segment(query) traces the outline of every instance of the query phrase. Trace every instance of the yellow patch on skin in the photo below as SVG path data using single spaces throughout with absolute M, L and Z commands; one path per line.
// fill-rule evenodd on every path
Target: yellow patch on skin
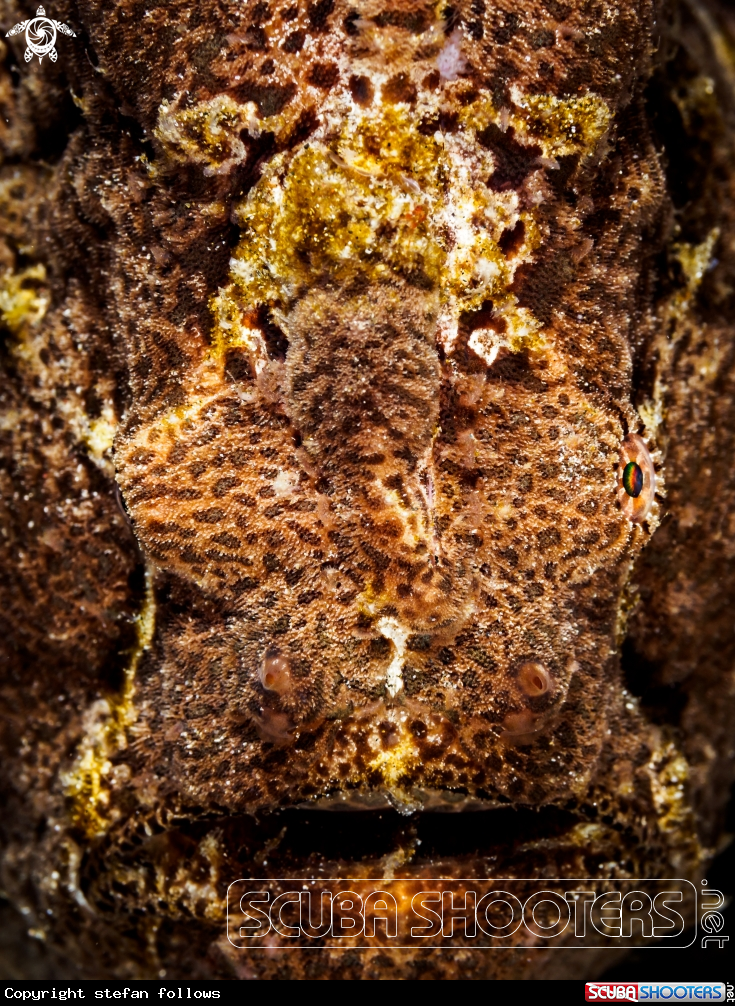
M 658 827 L 663 834 L 671 836 L 672 843 L 677 845 L 677 867 L 684 870 L 691 870 L 693 864 L 700 864 L 705 854 L 698 841 L 695 818 L 687 795 L 690 770 L 689 763 L 673 742 L 663 738 L 659 747 L 654 753 L 649 764 L 649 774 L 653 801 L 658 817 Z
M 408 730 L 404 722 L 405 714 L 396 726 L 400 732 L 399 740 L 388 749 L 379 751 L 375 757 L 369 762 L 369 768 L 380 773 L 386 789 L 394 798 L 398 804 L 408 807 L 413 806 L 415 802 L 404 790 L 400 782 L 404 775 L 418 764 L 420 758 L 420 754 L 413 737 Z
M 493 174 L 493 156 L 478 140 L 476 133 L 494 122 L 505 131 L 512 126 L 519 141 L 540 146 L 552 170 L 557 156 L 592 153 L 610 125 L 611 113 L 606 103 L 595 95 L 564 99 L 548 95 L 526 95 L 514 92 L 512 109 L 497 109 L 487 97 L 471 103 L 462 113 L 460 133 L 453 135 L 419 133 L 416 113 L 406 106 L 385 106 L 376 114 L 351 107 L 336 138 L 313 138 L 295 151 L 275 156 L 235 214 L 243 236 L 231 262 L 231 282 L 211 302 L 215 320 L 215 352 L 234 345 L 248 348 L 256 363 L 265 357 L 253 310 L 264 303 L 277 312 L 284 311 L 323 274 L 342 284 L 358 274 L 377 284 L 396 275 L 420 277 L 440 293 L 439 339 L 450 352 L 460 312 L 475 310 L 490 298 L 508 326 L 502 337 L 492 330 L 475 330 L 472 348 L 491 365 L 500 349 L 548 351 L 538 320 L 526 309 L 520 308 L 509 289 L 517 266 L 530 258 L 543 239 L 531 211 L 519 212 L 515 192 L 495 193 L 477 179 Z M 262 127 L 280 133 L 279 115 L 260 122 L 254 103 L 240 104 L 226 94 L 186 109 L 164 101 L 155 134 L 172 159 L 203 164 L 205 175 L 226 172 L 247 157 L 240 134 L 244 128 L 256 136 Z M 497 244 L 506 227 L 524 223 L 524 242 L 510 259 Z
M 420 269 L 432 283 L 438 282 L 445 254 L 432 232 L 429 217 L 437 191 L 437 169 L 444 150 L 432 140 L 410 131 L 405 113 L 393 112 L 377 123 L 370 123 L 363 132 L 337 143 L 337 155 L 322 143 L 305 144 L 293 157 L 282 180 L 279 176 L 286 165 L 285 154 L 273 161 L 265 175 L 236 214 L 244 235 L 231 266 L 235 280 L 250 303 L 290 300 L 300 286 L 307 287 L 318 272 L 327 269 L 338 281 L 359 270 L 375 280 L 387 279 L 394 269 Z M 366 144 L 378 146 L 380 154 L 367 153 Z M 418 192 L 406 186 L 406 179 L 417 182 Z M 352 150 L 345 149 L 347 140 L 352 140 Z
M 560 99 L 552 95 L 523 95 L 514 93 L 513 97 L 521 109 L 521 115 L 525 118 L 528 138 L 540 141 L 546 156 L 553 157 L 571 155 L 576 153 L 587 154 L 593 151 L 610 126 L 612 114 L 606 102 L 595 94 L 588 94 L 581 97 Z
M 117 420 L 112 408 L 108 405 L 104 408 L 101 416 L 88 422 L 88 431 L 83 438 L 91 457 L 98 465 L 102 465 L 106 455 L 112 448 L 117 427 Z
M 485 96 L 467 106 L 461 117 L 465 124 L 478 131 L 493 123 L 505 131 L 512 126 L 516 139 L 541 146 L 545 158 L 552 160 L 560 156 L 576 154 L 587 155 L 593 151 L 610 126 L 612 115 L 610 108 L 602 98 L 592 93 L 576 98 L 558 98 L 549 94 L 525 94 L 515 85 L 511 90 L 512 108 L 498 108 L 489 96 Z
M 482 329 L 474 331 L 472 348 L 491 365 L 502 346 L 516 352 L 525 348 L 545 354 L 549 351 L 538 321 L 526 308 L 520 308 L 510 288 L 517 266 L 530 258 L 543 239 L 531 211 L 518 212 L 515 192 L 495 193 L 477 179 L 493 174 L 493 155 L 479 143 L 476 133 L 494 121 L 506 130 L 512 125 L 518 140 L 541 147 L 553 170 L 556 156 L 593 151 L 609 127 L 611 114 L 606 102 L 594 95 L 568 99 L 515 93 L 513 110 L 497 109 L 487 98 L 469 105 L 463 113 L 460 135 L 420 134 L 415 113 L 406 106 L 383 107 L 378 114 L 352 110 L 336 139 L 313 139 L 295 152 L 275 156 L 235 214 L 243 236 L 231 262 L 231 282 L 213 301 L 218 349 L 241 344 L 262 357 L 251 313 L 260 303 L 282 311 L 325 273 L 342 283 L 358 274 L 377 284 L 395 275 L 418 276 L 440 292 L 439 338 L 450 351 L 460 312 L 475 310 L 490 298 L 508 326 L 504 334 Z M 523 222 L 524 242 L 511 259 L 502 253 L 498 243 L 505 228 Z M 227 110 L 240 123 L 246 113 Z
M 473 347 L 490 365 L 502 345 L 514 352 L 526 348 L 546 351 L 538 322 L 509 291 L 517 265 L 528 260 L 542 239 L 531 212 L 519 213 L 515 192 L 495 193 L 477 179 L 493 174 L 493 157 L 475 135 L 493 122 L 506 132 L 511 126 L 518 141 L 540 146 L 551 170 L 557 156 L 592 153 L 608 130 L 612 116 L 606 101 L 594 94 L 562 99 L 549 95 L 528 95 L 514 88 L 511 108 L 497 108 L 487 96 L 471 103 L 462 111 L 459 135 L 421 134 L 415 110 L 400 104 L 365 113 L 352 103 L 338 135 L 325 140 L 316 136 L 293 152 L 275 156 L 235 214 L 244 234 L 231 262 L 231 283 L 213 299 L 216 349 L 234 345 L 248 347 L 256 358 L 263 356 L 251 314 L 259 304 L 283 311 L 324 273 L 341 283 L 359 274 L 375 284 L 397 275 L 419 277 L 439 291 L 442 303 L 438 337 L 450 352 L 460 312 L 475 310 L 490 297 L 509 327 L 503 338 L 488 329 L 473 333 Z M 163 101 L 155 134 L 172 160 L 203 164 L 205 174 L 224 173 L 247 157 L 241 134 L 245 128 L 255 137 L 264 128 L 280 136 L 291 113 L 259 119 L 255 103 L 240 104 L 225 94 L 188 108 Z M 525 230 L 523 245 L 510 260 L 497 246 L 504 229 L 522 220 Z
M 49 306 L 50 298 L 29 283 L 43 283 L 46 278 L 45 266 L 38 264 L 17 273 L 7 271 L 0 281 L 0 314 L 4 323 L 13 335 L 22 339 L 30 326 L 37 326 L 43 319 Z
M 44 264 L 37 264 L 17 273 L 7 272 L 0 281 L 0 314 L 4 323 L 15 338 L 10 350 L 23 365 L 35 375 L 43 374 L 47 367 L 43 360 L 42 351 L 48 340 L 42 323 L 46 317 L 51 298 L 42 285 L 47 278 Z M 110 454 L 117 428 L 117 419 L 114 409 L 109 401 L 104 404 L 100 416 L 92 420 L 84 410 L 81 389 L 67 388 L 65 396 L 58 401 L 57 407 L 80 442 L 84 444 L 92 460 L 109 475 L 114 474 Z
M 144 603 L 136 620 L 136 644 L 124 673 L 122 691 L 115 696 L 95 702 L 86 713 L 84 720 L 85 733 L 80 742 L 74 764 L 68 772 L 62 774 L 61 780 L 72 807 L 70 815 L 75 824 L 83 829 L 89 837 L 105 834 L 118 816 L 109 810 L 110 792 L 116 781 L 124 781 L 124 774 L 119 771 L 123 766 L 113 767 L 111 760 L 113 756 L 127 747 L 127 729 L 137 721 L 137 712 L 134 705 L 135 687 L 135 675 L 141 658 L 152 642 L 155 626 L 155 601 L 153 583 L 153 571 L 150 567 L 146 569 L 146 591 Z
M 468 149 L 458 150 L 439 133 L 426 136 L 419 132 L 415 115 L 408 108 L 395 106 L 371 115 L 360 112 L 349 116 L 336 140 L 311 140 L 292 154 L 284 153 L 271 159 L 261 179 L 235 213 L 243 235 L 231 263 L 232 282 L 213 301 L 220 350 L 229 345 L 253 346 L 257 337 L 246 313 L 261 304 L 284 309 L 325 273 L 342 283 L 358 274 L 377 284 L 394 276 L 417 277 L 438 290 L 443 305 L 452 316 L 478 307 L 491 295 L 505 314 L 510 328 L 509 343 L 524 345 L 540 326 L 530 313 L 519 308 L 508 290 L 518 264 L 528 259 L 541 238 L 530 214 L 515 211 L 513 193 L 494 194 L 473 176 L 492 173 L 492 158 L 468 129 L 461 141 Z M 525 242 L 511 260 L 504 255 L 497 244 L 508 223 L 524 222 Z M 474 174 L 467 171 L 469 160 L 475 164 Z
M 714 248 L 720 236 L 720 229 L 715 227 L 701 244 L 695 245 L 685 243 L 675 244 L 672 249 L 674 255 L 678 260 L 687 279 L 687 293 L 692 294 L 697 290 L 711 262 Z

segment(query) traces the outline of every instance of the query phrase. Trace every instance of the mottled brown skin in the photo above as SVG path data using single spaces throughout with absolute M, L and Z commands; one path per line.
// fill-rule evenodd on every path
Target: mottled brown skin
M 732 771 L 733 676 L 732 567 L 733 292 L 732 69 L 717 53 L 718 9 L 635 2 L 497 2 L 473 0 L 444 11 L 410 3 L 318 3 L 59 4 L 51 14 L 74 28 L 55 65 L 22 62 L 23 41 L 9 40 L 2 72 L 0 203 L 3 242 L 2 527 L 4 890 L 43 935 L 59 975 L 275 978 L 535 978 L 592 975 L 611 961 L 600 955 L 370 953 L 280 958 L 236 951 L 224 940 L 223 893 L 240 875 L 700 877 L 718 844 Z M 237 213 L 279 153 L 288 167 L 306 144 L 334 152 L 341 93 L 367 116 L 407 105 L 422 135 L 469 135 L 462 112 L 483 98 L 515 115 L 522 95 L 602 99 L 611 122 L 579 153 L 542 157 L 541 139 L 491 121 L 476 136 L 494 167 L 472 183 L 532 214 L 537 244 L 514 222 L 497 239 L 513 279 L 505 294 L 537 320 L 544 338 L 508 346 L 499 297 L 460 312 L 453 340 L 440 328 L 444 289 L 412 262 L 396 264 L 378 281 L 360 256 L 342 268 L 314 253 L 286 291 L 261 303 L 232 295 L 262 337 L 263 355 L 219 339 L 214 298 L 231 282 L 230 257 L 244 254 Z M 191 109 L 224 94 L 256 118 L 207 153 L 161 131 L 161 108 Z M 659 489 L 649 518 L 636 523 L 620 504 L 620 445 L 638 435 L 652 454 Z M 436 67 L 457 31 L 464 59 L 454 75 Z M 493 361 L 477 351 L 476 332 L 501 339 Z M 0 7 L 5 31 L 28 11 L 8 2 Z M 427 94 L 438 111 L 421 119 Z

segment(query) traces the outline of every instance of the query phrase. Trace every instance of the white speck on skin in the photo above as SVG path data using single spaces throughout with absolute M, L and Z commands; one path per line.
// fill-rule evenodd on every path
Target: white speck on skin
M 286 497 L 292 495 L 298 483 L 298 476 L 296 473 L 279 470 L 278 474 L 272 484 L 274 490 L 277 497 Z
M 459 29 L 455 28 L 445 43 L 437 58 L 437 67 L 442 78 L 446 80 L 456 80 L 467 68 L 468 64 L 461 50 L 462 35 Z
M 402 671 L 406 642 L 410 634 L 409 630 L 403 626 L 395 618 L 385 617 L 379 620 L 376 627 L 382 636 L 388 639 L 393 643 L 394 649 L 393 657 L 386 671 L 386 690 L 391 697 L 395 696 L 403 687 Z

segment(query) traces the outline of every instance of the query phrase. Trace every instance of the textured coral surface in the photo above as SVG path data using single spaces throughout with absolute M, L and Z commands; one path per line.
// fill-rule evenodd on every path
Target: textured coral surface
M 50 13 L 76 32 L 57 40 L 58 60 L 26 60 L 22 32 L 0 43 L 0 312 L 2 316 L 0 411 L 3 889 L 46 948 L 49 973 L 118 977 L 559 978 L 593 973 L 606 963 L 597 955 L 354 953 L 295 958 L 236 951 L 224 938 L 224 891 L 239 876 L 700 877 L 718 846 L 732 772 L 735 637 L 732 623 L 735 233 L 732 135 L 735 77 L 728 12 L 693 0 L 527 0 L 463 0 L 450 6 L 410 0 L 59 2 Z M 33 14 L 28 5 L 3 0 L 2 32 Z

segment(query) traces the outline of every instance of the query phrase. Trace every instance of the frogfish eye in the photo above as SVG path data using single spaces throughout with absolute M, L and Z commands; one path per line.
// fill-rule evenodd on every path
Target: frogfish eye
M 622 478 L 623 486 L 627 494 L 631 497 L 636 498 L 640 495 L 643 488 L 643 472 L 639 465 L 634 461 L 630 461 L 624 468 Z
M 655 467 L 648 449 L 640 436 L 632 434 L 625 438 L 620 449 L 618 484 L 618 498 L 622 510 L 631 522 L 638 523 L 644 521 L 650 512 L 654 499 L 656 488 L 656 476 Z

